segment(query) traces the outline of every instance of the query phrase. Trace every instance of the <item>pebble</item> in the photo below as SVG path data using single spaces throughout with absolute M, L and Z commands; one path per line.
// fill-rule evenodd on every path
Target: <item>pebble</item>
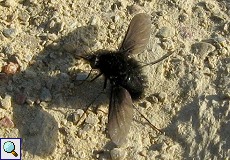
M 59 132 L 64 135 L 67 136 L 68 134 L 68 128 L 64 127 L 60 127 L 62 128 L 59 128 Z
M 15 63 L 11 62 L 10 63 L 5 66 L 4 65 L 3 72 L 6 73 L 7 75 L 11 75 L 16 73 L 19 67 L 19 65 Z
M 91 20 L 90 24 L 93 25 L 97 25 L 98 21 L 99 21 L 97 17 L 91 17 L 91 18 L 90 22 Z
M 34 106 L 33 105 L 35 101 L 35 99 L 31 97 L 27 97 L 29 98 L 26 98 L 26 103 L 30 105 L 30 106 Z
M 147 157 L 147 151 L 146 150 L 142 150 L 139 154 L 144 157 Z
M 86 118 L 85 122 L 92 125 L 96 125 L 99 121 L 98 116 L 97 118 L 96 114 L 92 113 L 90 113 Z
M 173 37 L 175 34 L 175 29 L 171 27 L 162 27 L 159 31 L 156 36 L 160 37 L 161 38 L 166 38 Z
M 30 15 L 26 12 L 20 12 L 18 16 L 18 17 L 21 21 L 25 22 L 29 21 L 30 17 Z
M 13 55 L 14 51 L 13 53 L 14 50 L 12 46 L 8 45 L 3 48 L 3 52 L 7 55 L 11 55 L 9 56 Z
M 142 8 L 138 5 L 136 4 L 133 5 L 128 8 L 129 9 L 129 13 L 132 14 L 140 12 Z
M 150 95 L 150 96 L 146 98 L 150 103 L 158 103 L 158 98 L 154 95 Z
M 5 116 L 6 117 L 3 117 L 0 121 L 0 126 L 1 126 L 8 128 L 13 128 L 14 126 L 14 124 L 11 119 Z
M 4 99 L 0 99 L 2 100 L 0 102 L 2 107 L 7 110 L 11 108 L 11 101 L 12 97 L 10 95 L 6 95 Z
M 115 22 L 115 23 L 119 21 L 120 20 L 120 16 L 118 15 L 116 15 L 112 17 L 113 22 Z
M 214 41 L 219 45 L 218 47 L 220 48 L 228 46 L 227 45 L 226 39 L 222 36 L 221 35 L 217 35 L 214 37 Z
M 14 0 L 5 0 L 4 5 L 4 6 L 8 7 L 12 7 L 16 6 L 16 1 Z
M 160 92 L 158 96 L 160 102 L 162 102 L 166 101 L 167 97 L 167 94 L 164 92 Z
M 16 29 L 12 28 L 8 28 L 3 30 L 3 35 L 7 38 L 12 38 L 16 36 Z
M 84 113 L 84 110 L 80 109 L 77 109 L 77 111 L 72 113 L 69 115 L 68 114 L 67 120 L 73 122 L 74 124 L 78 123 L 79 119 L 81 118 Z
M 214 51 L 215 49 L 215 48 L 212 44 L 204 42 L 199 42 L 194 44 L 191 46 L 191 48 L 193 53 L 199 55 L 201 59 L 204 59 L 209 53 Z
M 126 158 L 127 154 L 127 152 L 126 151 L 121 149 L 122 148 L 115 148 L 110 151 L 111 159 L 114 160 L 122 160 Z
M 180 17 L 178 17 L 180 22 L 184 22 L 188 19 L 188 15 L 185 13 L 183 13 L 178 16 Z
M 58 38 L 58 36 L 56 35 L 57 34 L 51 33 L 47 35 L 48 39 L 52 41 L 56 41 Z
M 81 81 L 86 80 L 89 75 L 89 73 L 85 73 L 81 72 L 83 73 L 78 73 L 76 76 L 76 80 L 79 81 Z
M 139 107 L 140 106 L 144 108 L 149 108 L 153 105 L 148 101 L 143 101 L 145 102 L 139 103 Z
M 166 39 L 162 41 L 162 48 L 166 50 L 173 51 L 175 48 L 175 46 L 173 41 L 169 39 Z
M 52 96 L 49 90 L 50 89 L 44 88 L 43 87 L 41 93 L 40 98 L 41 100 L 47 102 L 52 100 Z
M 82 130 L 78 130 L 77 134 L 79 138 L 84 139 L 85 139 L 89 136 L 87 136 L 87 132 L 91 130 L 92 126 L 88 124 L 84 125 L 84 126 Z
M 26 95 L 22 93 L 17 93 L 19 94 L 16 94 L 15 98 L 15 102 L 20 105 L 24 104 L 26 102 L 26 98 L 27 96 Z
M 220 49 L 219 52 L 221 55 L 228 55 L 228 53 L 229 53 L 227 49 L 223 47 L 223 48 Z
M 40 107 L 44 108 L 48 106 L 49 105 L 45 102 L 43 101 L 39 104 L 40 106 Z
M 225 22 L 223 30 L 227 33 L 225 34 L 229 34 L 230 32 L 230 21 L 226 23 Z
M 91 130 L 92 126 L 88 124 L 85 124 L 82 130 L 83 132 L 87 132 Z

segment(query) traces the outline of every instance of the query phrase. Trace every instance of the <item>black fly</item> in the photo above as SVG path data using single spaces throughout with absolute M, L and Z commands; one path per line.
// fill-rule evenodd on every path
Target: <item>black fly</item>
M 118 145 L 121 145 L 126 142 L 127 135 L 129 132 L 133 116 L 133 111 L 132 100 L 136 100 L 140 98 L 144 91 L 145 86 L 144 85 L 146 81 L 145 77 L 142 73 L 140 64 L 133 58 L 129 55 L 141 53 L 145 48 L 149 41 L 151 29 L 151 20 L 149 15 L 141 13 L 134 16 L 130 23 L 128 30 L 121 46 L 119 50 L 115 52 L 112 51 L 100 50 L 93 54 L 81 57 L 90 63 L 92 69 L 97 69 L 101 72 L 96 78 L 104 74 L 105 80 L 104 85 L 104 89 L 106 88 L 107 80 L 109 80 L 111 85 L 111 91 L 109 107 L 108 124 L 108 131 L 111 138 L 114 143 Z

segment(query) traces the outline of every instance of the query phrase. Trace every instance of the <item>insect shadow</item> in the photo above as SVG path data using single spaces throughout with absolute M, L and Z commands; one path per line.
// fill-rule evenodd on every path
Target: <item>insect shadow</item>
M 59 46 L 48 45 L 31 60 L 31 65 L 24 70 L 10 77 L 10 75 L 6 81 L 1 81 L 2 86 L 6 86 L 10 83 L 11 89 L 10 93 L 6 88 L 3 92 L 12 96 L 17 104 L 13 104 L 13 121 L 19 133 L 19 137 L 23 138 L 22 150 L 41 157 L 48 157 L 54 152 L 57 145 L 58 137 L 58 132 L 61 132 L 58 126 L 58 124 L 54 117 L 45 110 L 59 110 L 61 113 L 63 108 L 77 109 L 87 105 L 88 100 L 84 97 L 92 98 L 94 97 L 93 93 L 97 92 L 97 86 L 100 86 L 99 82 L 92 84 L 86 84 L 92 89 L 92 93 L 87 93 L 87 96 L 82 96 L 85 90 L 85 86 L 79 87 L 71 87 L 73 84 L 71 78 L 72 74 L 68 73 L 68 69 L 76 64 L 74 54 L 71 54 L 75 49 L 85 51 L 88 49 L 79 47 L 85 44 L 80 39 L 88 34 L 92 35 L 87 40 L 87 46 L 91 47 L 94 43 L 94 40 L 97 36 L 97 28 L 94 26 L 84 26 L 78 28 L 66 36 L 59 39 L 56 42 Z M 41 41 L 45 41 L 47 37 L 39 37 Z M 65 110 L 62 114 L 66 115 Z
M 164 56 L 158 60 L 141 66 L 138 61 L 131 56 L 143 52 L 147 45 L 149 41 L 151 30 L 151 17 L 144 13 L 140 13 L 135 15 L 131 21 L 124 39 L 118 51 L 99 50 L 93 54 L 83 55 L 79 56 L 79 58 L 83 58 L 85 61 L 89 62 L 92 69 L 96 69 L 100 71 L 100 72 L 95 78 L 91 79 L 94 80 L 103 75 L 105 79 L 103 88 L 106 89 L 108 80 L 110 83 L 110 100 L 109 104 L 108 125 L 108 132 L 111 139 L 117 146 L 121 146 L 127 142 L 127 136 L 129 132 L 131 125 L 133 117 L 133 106 L 132 102 L 140 99 L 143 95 L 144 90 L 146 86 L 147 81 L 145 76 L 142 72 L 142 68 L 146 66 L 154 64 L 168 57 L 170 54 Z M 154 125 L 153 127 L 157 129 Z M 145 118 L 148 122 L 147 118 Z

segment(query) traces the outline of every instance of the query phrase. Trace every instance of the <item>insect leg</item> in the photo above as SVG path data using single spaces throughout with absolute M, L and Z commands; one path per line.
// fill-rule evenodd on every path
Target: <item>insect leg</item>
M 91 72 L 92 74 L 92 69 L 91 69 L 85 80 L 83 80 L 80 84 L 76 85 L 78 86 L 82 85 L 86 80 L 87 82 L 87 80 L 90 76 Z
M 142 68 L 146 66 L 155 64 L 167 58 L 171 55 L 172 55 L 173 52 L 166 54 L 159 59 L 153 62 L 148 63 L 140 67 Z
M 162 134 L 164 134 L 164 132 L 159 129 L 150 122 L 146 117 L 147 116 L 145 116 L 139 111 L 135 105 L 133 105 L 134 107 L 141 116 L 149 123 L 150 127 L 151 127 L 155 130 L 156 130 Z
M 104 89 L 105 91 L 107 84 L 107 78 L 105 78 L 104 83 L 103 91 Z
M 104 73 L 99 73 L 98 75 L 91 80 L 89 81 L 92 82 L 102 75 Z
M 85 111 L 79 119 L 76 124 L 76 126 L 78 126 L 83 123 L 84 119 L 83 118 L 86 114 L 88 111 L 90 107 L 99 97 L 103 92 L 102 90 L 89 104 L 86 108 Z

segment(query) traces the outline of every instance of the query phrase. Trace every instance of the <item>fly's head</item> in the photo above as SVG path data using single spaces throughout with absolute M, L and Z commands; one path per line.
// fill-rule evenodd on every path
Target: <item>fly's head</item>
M 88 62 L 89 62 L 92 69 L 98 69 L 99 64 L 99 60 L 98 55 L 94 55 L 92 53 L 91 55 L 81 56 L 81 58 L 82 58 Z

